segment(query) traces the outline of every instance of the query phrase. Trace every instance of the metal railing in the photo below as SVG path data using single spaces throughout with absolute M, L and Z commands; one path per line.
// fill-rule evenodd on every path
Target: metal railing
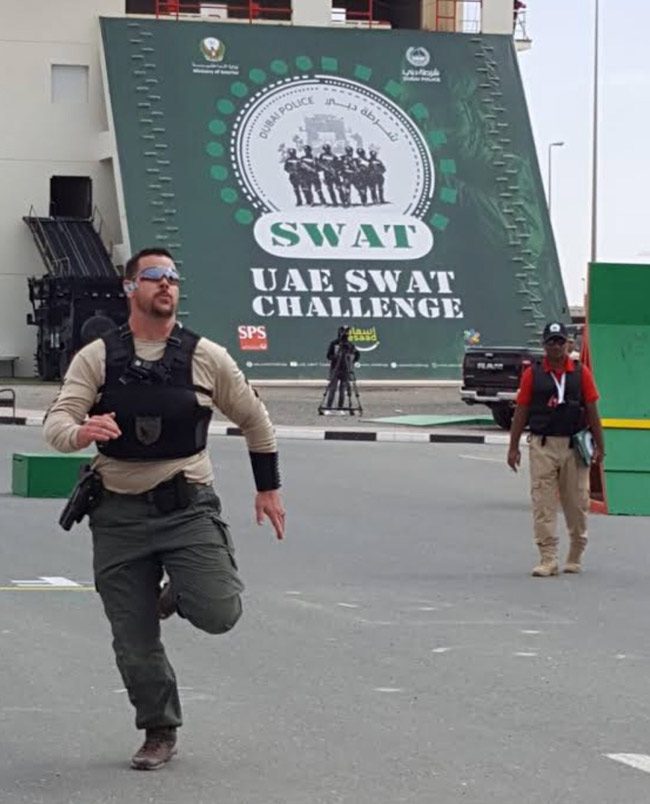
M 101 240 L 111 260 L 113 256 L 114 240 L 109 231 L 106 222 L 96 204 L 93 208 L 91 219 L 91 224 Z
M 515 41 L 520 42 L 531 42 L 531 39 L 527 31 L 527 13 L 524 9 L 520 9 L 512 14 L 514 15 L 513 23 L 513 33 Z
M 156 0 L 155 13 L 157 17 L 171 17 L 177 19 L 185 17 L 193 18 L 198 16 L 219 21 L 247 21 L 251 23 L 262 20 L 281 22 L 292 22 L 293 10 L 290 2 L 280 6 L 265 4 L 264 0 L 212 0 L 208 2 L 173 0 Z M 390 9 L 390 0 L 364 0 L 360 8 L 348 9 L 344 0 L 333 0 L 332 21 L 360 27 L 386 27 Z
M 177 19 L 184 17 L 205 17 L 217 19 L 254 22 L 259 20 L 284 21 L 292 21 L 292 9 L 291 4 L 280 6 L 270 6 L 256 0 L 238 0 L 234 3 L 227 0 L 223 0 L 215 2 L 182 2 L 182 0 L 156 0 L 155 7 L 155 14 L 157 18 L 164 17 L 171 17 Z
M 33 236 L 42 259 L 46 266 L 48 272 L 54 275 L 71 275 L 70 261 L 68 257 L 55 257 L 55 250 L 52 245 L 43 226 L 36 210 L 32 204 L 29 210 L 28 217 L 29 227 L 32 232 Z
M 387 14 L 390 10 L 389 2 L 386 0 L 367 0 L 366 7 L 364 10 L 354 10 L 341 7 L 344 12 L 344 17 L 343 22 L 360 24 L 361 26 L 370 28 L 378 26 L 384 26 L 387 24 L 383 16 Z
M 16 395 L 14 389 L 10 388 L 0 388 L 0 407 L 10 407 L 12 410 L 12 415 L 11 417 L 12 421 L 16 421 Z

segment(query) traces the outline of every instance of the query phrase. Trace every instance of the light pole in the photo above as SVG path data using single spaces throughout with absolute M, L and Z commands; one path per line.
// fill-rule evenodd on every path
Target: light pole
M 552 196 L 552 149 L 555 147 L 560 147 L 564 146 L 564 141 L 557 141 L 549 144 L 548 149 L 548 179 L 547 183 L 548 189 L 548 201 L 549 217 L 551 212 Z
M 591 227 L 591 240 L 590 261 L 595 263 L 597 256 L 597 198 L 598 140 L 598 89 L 599 77 L 598 73 L 599 61 L 599 0 L 595 0 L 594 11 L 594 46 L 593 79 L 593 118 L 592 141 L 592 182 Z

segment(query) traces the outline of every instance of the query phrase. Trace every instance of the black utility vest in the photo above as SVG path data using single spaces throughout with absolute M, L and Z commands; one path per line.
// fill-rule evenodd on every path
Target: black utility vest
M 199 336 L 176 324 L 167 342 L 165 351 L 161 360 L 150 362 L 136 357 L 132 333 L 127 324 L 102 336 L 106 349 L 106 368 L 104 385 L 99 389 L 100 399 L 90 411 L 91 415 L 114 412 L 122 434 L 119 438 L 96 445 L 102 455 L 122 460 L 145 461 L 188 457 L 205 449 L 212 409 L 197 402 L 196 392 L 200 391 L 212 397 L 211 390 L 193 385 L 192 368 L 193 356 Z
M 529 416 L 529 426 L 531 433 L 544 436 L 572 436 L 584 427 L 584 403 L 582 395 L 582 365 L 576 365 L 574 371 L 565 373 L 565 388 L 564 403 L 560 405 L 549 407 L 549 403 L 553 397 L 557 397 L 558 389 L 550 373 L 545 371 L 539 361 L 532 365 L 533 375 L 533 393 Z

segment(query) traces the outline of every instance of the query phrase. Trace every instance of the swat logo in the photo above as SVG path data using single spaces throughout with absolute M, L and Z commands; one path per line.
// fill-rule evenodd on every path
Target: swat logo
M 289 259 L 328 259 L 413 260 L 428 254 L 433 246 L 433 235 L 423 220 L 434 193 L 434 168 L 429 150 L 420 131 L 404 111 L 384 95 L 352 80 L 330 76 L 291 78 L 272 85 L 256 94 L 242 109 L 232 133 L 233 169 L 248 200 L 261 213 L 254 226 L 255 241 L 268 253 Z

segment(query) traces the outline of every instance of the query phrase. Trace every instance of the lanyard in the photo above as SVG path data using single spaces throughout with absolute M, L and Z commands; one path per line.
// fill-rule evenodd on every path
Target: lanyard
M 566 381 L 566 372 L 563 372 L 559 381 L 558 380 L 554 372 L 551 371 L 551 376 L 554 382 L 557 389 L 557 401 L 558 405 L 564 404 Z

